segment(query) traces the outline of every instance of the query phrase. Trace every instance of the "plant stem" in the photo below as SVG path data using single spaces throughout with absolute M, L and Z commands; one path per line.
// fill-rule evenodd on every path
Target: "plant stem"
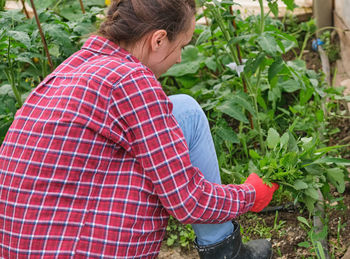
M 263 0 L 259 0 L 260 12 L 260 34 L 262 34 L 264 30 L 265 24 L 265 18 L 264 11 Z
M 55 9 L 59 6 L 57 5 L 61 5 L 59 4 L 63 1 L 62 0 L 58 0 L 60 1 L 57 1 L 53 8 L 51 9 L 55 11 L 57 10 Z
M 311 36 L 309 31 L 308 30 L 304 38 L 304 40 L 302 46 L 300 50 L 300 55 L 299 53 L 298 59 L 301 59 L 304 51 L 306 47 L 308 41 L 310 37 Z
M 236 47 L 237 55 L 239 60 L 239 64 L 242 65 L 243 65 L 242 57 L 240 47 L 238 43 L 237 42 Z M 254 129 L 254 126 L 252 118 L 252 114 L 250 113 L 248 113 L 249 120 L 251 128 L 252 129 Z M 235 36 L 237 36 L 237 27 L 234 17 L 232 20 L 232 24 L 235 30 L 234 35 Z M 242 79 L 243 86 L 244 88 L 244 92 L 247 93 L 248 93 L 247 85 L 245 80 Z M 233 9 L 231 4 L 230 9 L 230 13 L 233 17 Z
M 83 14 L 85 14 L 85 10 L 82 0 L 79 0 L 79 1 L 81 8 Z
M 22 8 L 28 20 L 30 17 L 25 5 L 25 0 L 21 0 L 22 6 Z
M 20 92 L 19 91 L 16 86 L 15 78 L 13 68 L 13 64 L 10 55 L 11 43 L 11 39 L 10 37 L 8 43 L 7 56 L 9 67 L 8 69 L 5 69 L 5 73 L 7 78 L 10 83 L 12 90 L 18 103 L 19 107 L 20 107 L 23 105 Z
M 254 107 L 256 114 L 257 125 L 257 129 L 259 133 L 259 140 L 261 147 L 261 151 L 264 153 L 262 154 L 266 154 L 266 148 L 265 143 L 263 140 L 261 125 L 260 121 L 258 117 L 258 103 L 257 99 L 259 86 L 260 86 L 261 78 L 261 69 L 259 66 L 257 76 L 257 82 L 254 88 L 255 89 L 251 89 L 251 94 L 253 99 Z
M 225 25 L 225 23 L 221 15 L 219 9 L 214 6 L 210 4 L 208 7 L 211 12 L 216 20 L 223 34 L 225 39 L 228 43 L 228 47 L 229 49 L 228 53 L 233 60 L 237 65 L 240 64 L 240 61 L 236 52 L 236 51 L 235 47 L 231 44 L 229 44 L 231 37 L 228 29 Z M 260 121 L 258 117 L 258 107 L 256 98 L 255 94 L 252 89 L 249 78 L 245 75 L 244 71 L 243 70 L 240 74 L 242 81 L 245 81 L 248 89 L 249 95 L 253 96 L 254 108 L 256 115 L 256 126 L 259 136 L 259 141 L 261 149 L 264 154 L 266 153 L 266 149 L 265 144 L 263 140 L 263 138 Z M 263 18 L 262 21 L 263 23 Z
M 210 41 L 212 46 L 215 57 L 216 67 L 217 65 L 217 70 L 220 74 L 222 71 L 222 64 L 220 64 L 218 56 L 217 49 L 214 42 L 213 37 L 214 34 L 212 29 L 210 28 L 211 37 Z M 206 25 L 207 26 L 209 27 L 209 24 L 208 19 L 205 14 L 204 7 L 202 8 Z
M 34 15 L 39 31 L 45 52 L 47 56 L 48 60 L 48 61 L 52 72 L 54 69 L 54 67 L 51 58 L 46 41 L 42 28 L 40 22 L 36 9 L 35 5 L 33 1 L 34 0 L 30 0 L 32 7 Z

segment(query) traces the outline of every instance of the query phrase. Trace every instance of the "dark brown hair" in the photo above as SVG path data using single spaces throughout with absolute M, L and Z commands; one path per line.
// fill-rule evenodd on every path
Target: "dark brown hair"
M 126 43 L 132 43 L 137 41 L 149 32 L 160 29 L 166 30 L 168 38 L 170 41 L 174 40 L 179 33 L 185 31 L 188 27 L 192 18 L 196 11 L 195 4 L 195 0 L 114 0 L 108 10 L 106 19 L 101 25 L 99 29 L 99 34 L 116 43 L 122 41 Z

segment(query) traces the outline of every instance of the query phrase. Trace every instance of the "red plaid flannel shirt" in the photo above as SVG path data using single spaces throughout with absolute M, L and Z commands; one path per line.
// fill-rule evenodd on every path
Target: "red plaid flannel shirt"
M 182 223 L 218 223 L 230 220 L 250 209 L 255 199 L 255 191 L 251 185 L 218 185 L 207 182 L 199 170 L 191 165 L 188 150 L 182 132 L 172 114 L 172 105 L 152 72 L 131 55 L 111 42 L 99 36 L 91 36 L 82 49 L 66 60 L 33 91 L 17 114 L 0 149 L 0 257 L 9 258 L 54 258 L 85 258 L 89 257 L 122 258 L 153 258 L 158 255 L 169 216 L 172 215 Z

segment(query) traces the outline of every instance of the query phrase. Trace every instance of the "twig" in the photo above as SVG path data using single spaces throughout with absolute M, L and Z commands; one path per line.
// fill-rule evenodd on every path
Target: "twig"
M 25 6 L 25 2 L 26 1 L 22 0 L 21 1 L 23 7 L 22 8 L 28 20 L 30 18 L 29 14 Z
M 85 10 L 82 0 L 79 0 L 82 11 L 83 14 L 85 14 Z
M 40 20 L 39 20 L 33 0 L 30 0 L 32 7 L 35 18 L 39 31 L 41 38 L 42 44 L 43 42 L 44 49 L 48 59 L 49 65 L 52 71 L 53 69 L 54 71 L 54 67 L 51 58 L 48 48 L 45 38 L 45 37 L 40 24 Z

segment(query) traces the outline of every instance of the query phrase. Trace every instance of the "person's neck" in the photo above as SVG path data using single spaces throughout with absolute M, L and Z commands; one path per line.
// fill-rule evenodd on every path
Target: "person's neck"
M 132 55 L 137 58 L 140 62 L 144 63 L 148 63 L 146 62 L 147 58 L 147 51 L 146 42 L 145 40 L 141 40 L 133 44 L 128 44 L 124 42 L 120 42 L 119 46 L 127 51 Z

